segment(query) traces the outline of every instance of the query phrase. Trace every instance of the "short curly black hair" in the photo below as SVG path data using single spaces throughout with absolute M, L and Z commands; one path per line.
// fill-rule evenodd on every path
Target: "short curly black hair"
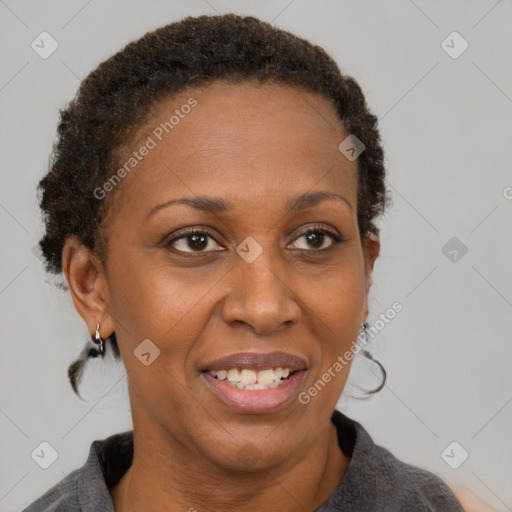
M 66 239 L 72 235 L 102 258 L 106 242 L 101 227 L 113 198 L 99 199 L 94 193 L 119 166 L 118 153 L 148 118 L 151 108 L 166 97 L 192 87 L 205 85 L 215 80 L 227 80 L 232 83 L 248 80 L 260 83 L 280 83 L 317 93 L 332 101 L 346 130 L 362 141 L 365 148 L 358 158 L 357 221 L 362 238 L 378 231 L 374 221 L 383 213 L 390 201 L 385 183 L 384 155 L 376 116 L 370 113 L 360 87 L 352 77 L 342 74 L 336 63 L 321 47 L 255 18 L 228 15 L 189 17 L 146 34 L 102 63 L 82 81 L 76 96 L 60 114 L 57 140 L 53 147 L 47 175 L 39 182 L 40 206 L 44 216 L 46 231 L 39 244 L 43 254 L 47 272 L 62 274 L 62 252 Z M 70 377 L 76 392 L 76 378 L 80 373 L 82 357 L 70 367 Z M 110 340 L 117 358 L 119 353 L 114 333 Z M 99 353 L 92 349 L 86 355 L 95 357 Z

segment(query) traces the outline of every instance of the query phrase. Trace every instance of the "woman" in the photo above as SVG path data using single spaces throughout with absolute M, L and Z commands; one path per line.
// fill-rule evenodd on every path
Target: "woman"
M 93 341 L 68 371 L 75 392 L 87 357 L 103 356 L 109 347 L 122 359 L 128 375 L 133 430 L 93 443 L 86 463 L 25 510 L 30 511 L 228 511 L 232 510 L 319 511 L 464 510 L 445 483 L 427 471 L 405 464 L 374 442 L 362 426 L 334 409 L 348 377 L 352 357 L 362 348 L 354 342 L 364 337 L 372 269 L 380 249 L 376 220 L 388 204 L 382 149 L 376 123 L 355 80 L 343 74 L 321 48 L 255 19 L 230 15 L 186 19 L 145 35 L 102 64 L 84 80 L 75 100 L 63 111 L 49 174 L 39 183 L 47 231 L 41 243 L 48 270 L 65 275 L 75 307 L 87 325 Z

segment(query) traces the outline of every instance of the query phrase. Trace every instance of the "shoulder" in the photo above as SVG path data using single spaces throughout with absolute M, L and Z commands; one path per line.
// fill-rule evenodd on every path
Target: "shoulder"
M 133 430 L 113 435 L 103 440 L 96 440 L 92 442 L 86 463 L 80 468 L 75 470 L 63 479 L 23 510 L 23 512 L 114 512 L 109 488 L 115 486 L 129 467 L 133 457 Z
M 77 498 L 77 485 L 80 469 L 77 469 L 64 478 L 26 508 L 21 512 L 73 512 L 81 510 Z
M 381 491 L 389 494 L 389 498 L 382 498 L 389 501 L 389 505 L 396 503 L 404 507 L 414 506 L 419 508 L 409 508 L 411 510 L 463 512 L 463 508 L 448 485 L 438 476 L 424 469 L 406 463 L 398 459 L 386 449 L 378 445 L 374 445 L 373 465 L 374 471 L 378 475 L 375 479 L 377 486 Z
M 352 458 L 341 483 L 331 497 L 332 503 L 330 508 L 322 508 L 318 511 L 327 512 L 339 510 L 398 511 L 426 511 L 465 512 L 450 489 L 442 479 L 428 471 L 401 461 L 385 448 L 376 444 L 362 425 L 335 410 L 332 420 L 336 426 L 341 449 Z M 347 508 L 346 503 L 353 504 L 352 508 Z M 346 442 L 347 438 L 352 440 L 351 444 Z

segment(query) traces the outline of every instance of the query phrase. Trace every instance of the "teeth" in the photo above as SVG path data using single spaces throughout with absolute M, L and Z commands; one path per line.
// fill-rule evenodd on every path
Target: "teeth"
M 274 374 L 277 378 L 281 378 L 283 375 L 283 369 L 281 368 L 277 368 L 273 370 Z
M 229 382 L 240 382 L 240 372 L 237 370 L 239 369 L 231 369 L 227 371 L 227 378 Z
M 249 384 L 240 387 L 241 389 L 256 390 L 260 390 L 267 389 L 267 386 L 263 386 L 265 385 L 254 383 L 256 384 Z
M 291 371 L 289 368 L 282 368 L 278 367 L 273 369 L 265 369 L 260 371 L 256 371 L 249 369 L 243 369 L 240 371 L 236 369 L 209 371 L 210 375 L 220 380 L 224 380 L 231 385 L 240 389 L 255 390 L 260 390 L 274 388 L 283 383 L 286 378 L 290 375 Z
M 276 377 L 273 370 L 269 369 L 270 370 L 265 370 L 258 372 L 257 379 L 258 383 L 267 386 L 269 385 L 276 380 Z
M 251 385 L 256 383 L 258 377 L 255 371 L 247 369 L 243 369 L 240 373 L 240 382 L 245 385 Z

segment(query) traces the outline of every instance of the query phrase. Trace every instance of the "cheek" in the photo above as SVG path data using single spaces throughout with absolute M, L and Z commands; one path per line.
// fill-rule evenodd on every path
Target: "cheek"
M 186 366 L 191 349 L 205 327 L 206 311 L 200 300 L 200 291 L 195 292 L 176 280 L 169 281 L 146 273 L 143 279 L 119 280 L 113 300 L 113 307 L 117 315 L 115 319 L 116 331 L 123 362 L 129 375 L 130 387 L 135 397 L 134 409 L 138 410 L 142 408 L 150 410 L 154 416 L 169 424 L 173 424 L 172 415 L 177 417 L 190 406 L 190 396 L 187 390 L 191 377 L 190 370 Z
M 310 304 L 314 305 L 314 313 L 318 330 L 316 336 L 319 341 L 316 350 L 317 363 L 320 369 L 318 377 L 326 372 L 330 372 L 330 377 L 326 376 L 327 381 L 332 382 L 329 386 L 335 395 L 338 389 L 340 392 L 348 376 L 353 355 L 352 350 L 360 330 L 366 304 L 366 291 L 364 271 L 364 267 L 355 260 L 353 265 L 341 266 L 327 279 L 321 289 L 315 288 L 316 292 L 310 296 Z M 341 357 L 343 361 L 341 368 L 339 363 Z
M 330 269 L 312 283 L 304 284 L 308 288 L 307 299 L 309 304 L 314 307 L 316 312 L 327 324 L 337 328 L 336 331 L 339 335 L 359 321 L 366 302 L 366 292 L 364 268 L 358 258 L 354 257 L 335 266 Z
M 109 310 L 117 324 L 133 342 L 147 338 L 160 339 L 174 329 L 179 329 L 181 322 L 207 294 L 208 287 L 205 281 L 198 285 L 170 270 L 169 266 L 156 266 L 139 258 L 132 261 L 127 257 L 122 266 L 110 269 L 109 286 Z

